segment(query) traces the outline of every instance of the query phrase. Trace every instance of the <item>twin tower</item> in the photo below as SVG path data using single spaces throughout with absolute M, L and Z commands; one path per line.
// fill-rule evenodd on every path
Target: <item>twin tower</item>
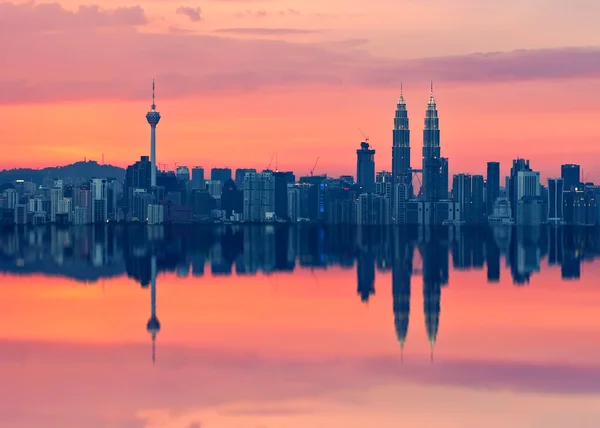
M 400 184 L 406 186 L 400 194 L 405 200 L 413 198 L 412 178 L 414 173 L 422 173 L 422 180 L 419 199 L 425 202 L 434 202 L 448 197 L 448 162 L 446 158 L 441 158 L 439 121 L 437 108 L 432 85 L 424 122 L 422 161 L 422 169 L 411 168 L 410 151 L 410 135 L 408 114 L 402 90 L 398 101 L 394 119 L 392 157 L 392 182 L 395 187 Z M 399 195 L 395 189 L 394 194 Z

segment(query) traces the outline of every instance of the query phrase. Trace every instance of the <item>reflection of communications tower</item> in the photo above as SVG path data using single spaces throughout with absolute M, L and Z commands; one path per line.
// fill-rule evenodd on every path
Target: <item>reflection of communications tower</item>
M 152 90 L 152 101 L 151 110 L 146 114 L 146 118 L 151 127 L 151 145 L 150 149 L 151 171 L 151 186 L 155 187 L 156 185 L 156 127 L 159 122 L 161 117 L 159 112 L 156 111 L 155 99 L 155 95 L 154 91 L 155 87 L 154 81 L 153 79 Z
M 157 271 L 156 256 L 152 256 L 151 261 L 151 315 L 148 321 L 147 326 L 147 330 L 150 334 L 152 339 L 152 360 L 154 364 L 156 352 L 155 354 L 156 337 L 160 329 L 160 323 L 156 315 L 156 279 Z

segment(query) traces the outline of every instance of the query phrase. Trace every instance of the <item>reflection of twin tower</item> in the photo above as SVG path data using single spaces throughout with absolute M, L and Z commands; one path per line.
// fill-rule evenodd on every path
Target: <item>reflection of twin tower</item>
M 411 245 L 406 245 L 398 252 L 392 268 L 392 286 L 394 318 L 396 333 L 403 353 L 409 325 L 411 289 L 411 277 L 413 273 L 413 249 Z M 444 281 L 443 265 L 434 262 L 438 259 L 435 247 L 426 244 L 420 248 L 423 262 L 422 272 L 423 276 L 423 292 L 425 321 L 428 339 L 430 346 L 431 359 L 433 362 L 433 352 L 439 326 L 441 287 Z

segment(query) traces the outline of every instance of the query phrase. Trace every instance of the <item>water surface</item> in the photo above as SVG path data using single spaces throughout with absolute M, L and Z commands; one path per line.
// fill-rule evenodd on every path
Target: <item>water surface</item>
M 600 233 L 592 229 L 444 229 L 430 230 L 257 227 L 174 228 L 132 227 L 12 229 L 0 234 L 0 311 L 4 321 L 0 337 L 0 414 L 6 427 L 284 428 L 445 427 L 600 427 L 600 263 Z

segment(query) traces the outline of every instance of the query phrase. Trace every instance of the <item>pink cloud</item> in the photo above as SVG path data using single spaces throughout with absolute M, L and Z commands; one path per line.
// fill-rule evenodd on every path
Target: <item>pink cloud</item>
M 82 5 L 74 12 L 66 10 L 59 3 L 38 3 L 32 2 L 17 4 L 3 1 L 0 5 L 0 33 L 32 31 L 62 31 L 78 29 L 88 29 L 92 27 L 111 27 L 145 25 L 148 21 L 143 9 L 139 6 L 123 7 L 112 9 L 102 9 L 97 5 Z
M 0 44 L 5 66 L 0 71 L 0 104 L 9 104 L 71 100 L 110 99 L 147 99 L 147 81 L 155 76 L 159 96 L 174 98 L 213 94 L 256 91 L 271 87 L 287 88 L 312 85 L 334 87 L 345 86 L 397 88 L 401 79 L 405 81 L 441 80 L 446 85 L 481 82 L 579 78 L 600 76 L 600 48 L 574 48 L 485 53 L 459 56 L 402 60 L 372 56 L 365 49 L 364 41 L 332 44 L 322 43 L 296 43 L 280 40 L 254 39 L 238 39 L 173 31 L 167 34 L 141 33 L 132 26 L 147 23 L 145 13 L 139 6 L 106 10 L 93 6 L 81 6 L 77 12 L 67 11 L 57 4 L 21 4 L 1 3 L 0 8 Z M 289 34 L 299 29 L 227 29 L 228 32 L 251 32 L 263 34 Z
M 176 13 L 179 14 L 186 16 L 193 22 L 197 22 L 202 20 L 202 12 L 200 8 L 198 7 L 191 7 L 181 6 L 176 9 Z

